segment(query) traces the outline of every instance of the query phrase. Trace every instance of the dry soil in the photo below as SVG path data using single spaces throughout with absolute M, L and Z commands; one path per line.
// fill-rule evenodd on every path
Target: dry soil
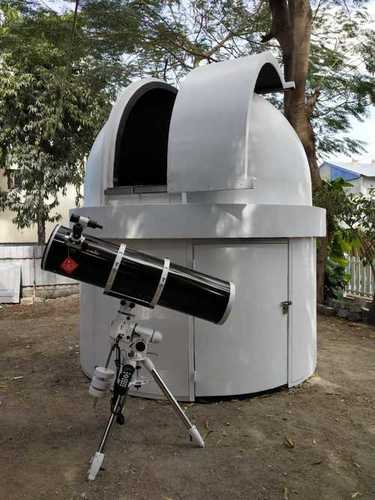
M 78 339 L 78 297 L 71 297 L 28 306 L 5 306 L 0 311 L 0 500 L 81 500 L 158 500 L 313 499 L 375 499 L 375 328 L 334 318 L 321 317 L 319 324 L 319 358 L 317 374 L 301 387 L 246 399 L 184 406 L 206 437 L 206 449 L 194 449 L 186 438 L 185 432 L 167 403 L 129 398 L 126 426 L 115 426 L 106 454 L 105 467 L 95 482 L 87 482 L 88 459 L 95 449 L 108 413 L 108 400 L 100 402 L 94 411 L 87 392 L 88 381 L 80 370 Z

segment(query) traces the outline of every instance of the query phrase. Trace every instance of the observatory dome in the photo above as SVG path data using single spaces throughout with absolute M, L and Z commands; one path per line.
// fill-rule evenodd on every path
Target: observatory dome
M 312 206 L 311 183 L 308 163 L 302 144 L 288 121 L 267 99 L 268 93 L 292 91 L 293 82 L 285 82 L 272 54 L 264 53 L 196 68 L 186 77 L 180 89 L 156 79 L 148 79 L 133 83 L 120 95 L 93 146 L 87 164 L 84 207 L 78 210 L 79 214 L 92 217 L 104 225 L 101 236 L 141 250 L 234 282 L 237 290 L 232 312 L 227 321 L 220 326 L 158 307 L 153 310 L 141 308 L 138 319 L 163 332 L 165 340 L 158 347 L 158 364 L 165 379 L 180 400 L 193 400 L 200 397 L 247 394 L 280 386 L 298 384 L 314 372 L 316 360 L 316 300 L 315 280 L 316 238 L 325 234 L 325 210 Z M 81 285 L 81 364 L 86 374 L 91 374 L 95 365 L 102 363 L 107 347 L 107 332 L 118 303 L 90 285 Z M 142 388 L 141 395 L 158 398 L 158 388 L 151 384 Z

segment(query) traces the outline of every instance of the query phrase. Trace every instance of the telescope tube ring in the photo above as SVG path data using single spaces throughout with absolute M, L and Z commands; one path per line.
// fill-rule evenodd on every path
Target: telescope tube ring
M 123 259 L 126 248 L 126 244 L 121 244 L 113 264 L 112 268 L 105 286 L 104 293 L 107 293 L 111 291 L 112 287 L 122 260 Z
M 150 304 L 153 307 L 157 304 L 160 298 L 161 294 L 163 290 L 168 276 L 170 264 L 170 259 L 166 258 L 164 260 L 164 265 L 162 273 L 160 279 L 159 283 L 155 292 L 155 294 Z

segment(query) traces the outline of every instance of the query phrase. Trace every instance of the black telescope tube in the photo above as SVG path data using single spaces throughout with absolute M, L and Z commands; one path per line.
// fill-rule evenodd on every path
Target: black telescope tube
M 234 298 L 234 285 L 230 282 L 222 280 L 176 264 L 170 263 L 168 259 L 162 259 L 101 239 L 84 234 L 84 240 L 78 244 L 71 240 L 72 229 L 57 225 L 47 243 L 42 259 L 42 269 L 102 288 L 106 294 L 120 298 L 124 298 L 146 307 L 153 307 L 157 304 L 164 307 L 194 316 L 215 323 L 223 323 L 229 315 Z
M 170 308 L 169 304 L 173 304 L 173 309 L 216 323 L 221 322 L 231 297 L 231 285 L 230 283 L 175 264 L 171 264 L 166 284 L 160 298 L 158 305 Z

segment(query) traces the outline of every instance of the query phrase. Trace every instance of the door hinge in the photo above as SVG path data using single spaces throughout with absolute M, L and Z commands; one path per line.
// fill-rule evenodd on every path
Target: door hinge
M 292 304 L 292 301 L 288 300 L 289 301 L 285 301 L 281 302 L 282 312 L 284 314 L 288 314 L 289 310 L 289 308 Z

